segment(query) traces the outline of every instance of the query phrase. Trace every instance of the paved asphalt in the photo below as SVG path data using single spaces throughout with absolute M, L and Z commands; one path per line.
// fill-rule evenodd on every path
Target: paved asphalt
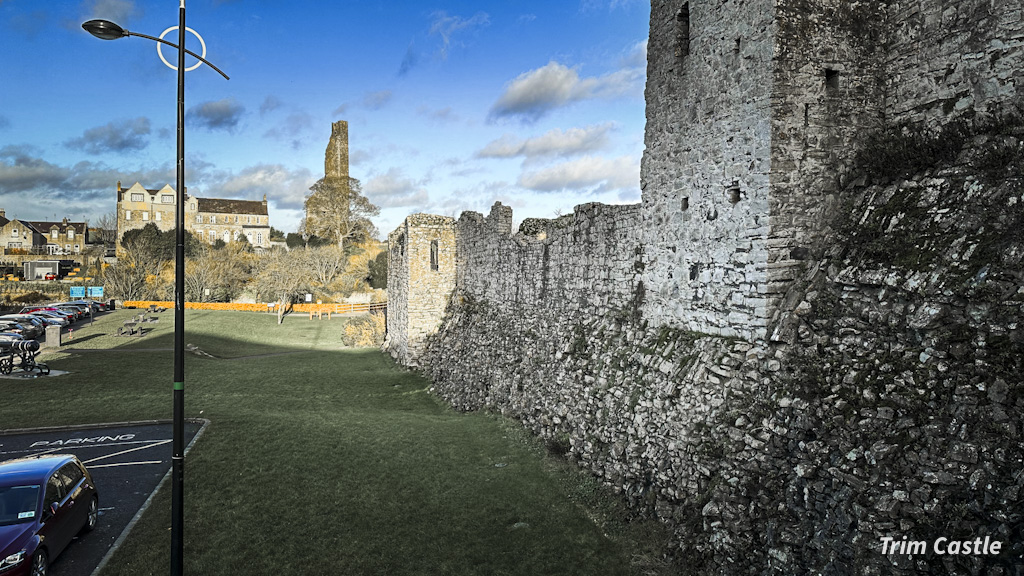
M 79 457 L 91 473 L 99 493 L 99 520 L 95 530 L 76 538 L 52 563 L 50 575 L 55 576 L 89 576 L 124 530 L 170 469 L 172 450 L 172 425 L 168 422 L 133 425 L 111 425 L 98 427 L 50 430 L 0 435 L 0 461 L 41 453 L 71 453 Z M 185 444 L 189 444 L 202 427 L 202 422 L 185 422 Z

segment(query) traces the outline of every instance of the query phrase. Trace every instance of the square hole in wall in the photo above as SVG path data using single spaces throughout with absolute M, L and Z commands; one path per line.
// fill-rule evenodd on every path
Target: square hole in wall
M 825 69 L 825 87 L 828 95 L 839 91 L 840 74 L 838 70 L 830 69 Z

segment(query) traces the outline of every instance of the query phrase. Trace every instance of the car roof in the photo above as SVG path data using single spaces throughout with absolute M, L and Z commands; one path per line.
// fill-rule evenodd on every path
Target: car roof
M 0 462 L 0 486 L 8 486 L 22 484 L 43 484 L 52 472 L 69 462 L 73 461 L 77 458 L 70 454 L 46 454 L 44 455 L 31 456 Z

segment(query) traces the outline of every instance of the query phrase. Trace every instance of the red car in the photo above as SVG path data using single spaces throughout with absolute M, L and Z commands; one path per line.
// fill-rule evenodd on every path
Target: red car
M 44 280 L 55 280 L 57 279 L 57 275 L 51 272 L 46 274 L 45 273 Z
M 78 533 L 94 529 L 98 519 L 98 494 L 90 474 L 78 458 L 72 455 L 46 454 L 0 462 L 0 573 L 4 576 L 46 576 L 51 561 L 59 555 Z

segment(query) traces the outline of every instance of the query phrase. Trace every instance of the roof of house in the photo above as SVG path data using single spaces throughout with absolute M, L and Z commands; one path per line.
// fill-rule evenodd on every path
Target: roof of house
M 267 203 L 259 201 L 222 199 L 201 198 L 197 198 L 198 204 L 198 212 L 232 214 L 268 215 Z
M 69 228 L 73 229 L 78 234 L 85 235 L 87 228 L 86 223 L 82 222 L 70 222 L 65 219 L 64 221 L 53 222 L 49 221 L 38 221 L 28 222 L 33 228 L 42 233 L 46 234 L 54 228 L 58 229 L 61 234 L 65 233 Z

